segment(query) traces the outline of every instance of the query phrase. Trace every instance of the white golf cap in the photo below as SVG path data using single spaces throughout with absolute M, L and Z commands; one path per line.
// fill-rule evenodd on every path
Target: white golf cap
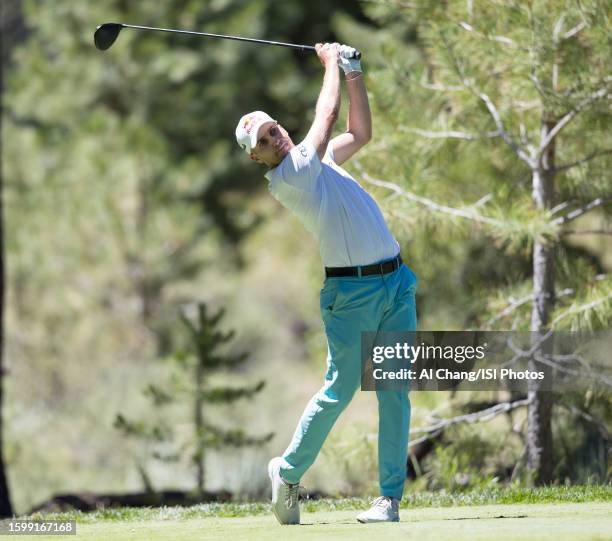
M 243 116 L 238 123 L 236 130 L 236 138 L 239 145 L 250 155 L 252 149 L 257 143 L 257 136 L 259 128 L 264 124 L 268 122 L 276 122 L 267 113 L 260 111 L 254 111 Z

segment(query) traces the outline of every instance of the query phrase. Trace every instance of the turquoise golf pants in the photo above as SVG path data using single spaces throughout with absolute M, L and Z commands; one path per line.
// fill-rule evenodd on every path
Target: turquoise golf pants
M 349 403 L 361 382 L 361 331 L 416 331 L 415 295 L 417 280 L 413 272 L 404 264 L 389 274 L 358 277 L 327 278 L 320 293 L 320 307 L 328 343 L 327 369 L 323 385 L 307 404 L 291 441 L 283 455 L 284 463 L 280 469 L 281 477 L 290 483 L 298 483 L 302 476 L 315 460 L 328 434 L 336 420 Z M 411 407 L 407 391 L 377 391 L 379 419 L 378 450 L 380 494 L 401 499 L 405 482 Z

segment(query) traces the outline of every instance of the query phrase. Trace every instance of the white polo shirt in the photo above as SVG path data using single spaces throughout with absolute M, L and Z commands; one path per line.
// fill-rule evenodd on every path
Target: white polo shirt
M 284 206 L 293 212 L 318 241 L 324 266 L 337 267 L 365 265 L 392 258 L 399 253 L 399 245 L 389 230 L 378 206 L 372 197 L 343 169 L 335 163 L 332 149 L 330 144 L 322 161 L 311 141 L 306 140 L 294 147 L 278 166 L 266 173 L 271 194 Z

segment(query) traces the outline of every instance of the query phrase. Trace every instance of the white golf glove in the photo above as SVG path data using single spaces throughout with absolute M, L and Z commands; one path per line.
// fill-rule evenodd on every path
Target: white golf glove
M 362 72 L 361 64 L 359 59 L 350 57 L 357 52 L 355 48 L 343 44 L 338 46 L 339 55 L 340 59 L 340 67 L 344 70 L 345 75 L 351 72 Z

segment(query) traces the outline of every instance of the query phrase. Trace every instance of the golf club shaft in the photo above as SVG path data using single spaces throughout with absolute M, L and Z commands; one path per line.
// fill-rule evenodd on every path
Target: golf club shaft
M 187 34 L 212 37 L 249 42 L 280 46 L 288 47 L 303 50 L 315 50 L 314 46 L 295 44 L 281 42 L 234 36 L 216 34 L 184 30 L 170 29 L 150 27 L 126 24 L 122 24 L 123 27 L 146 30 L 150 30 L 163 32 Z

